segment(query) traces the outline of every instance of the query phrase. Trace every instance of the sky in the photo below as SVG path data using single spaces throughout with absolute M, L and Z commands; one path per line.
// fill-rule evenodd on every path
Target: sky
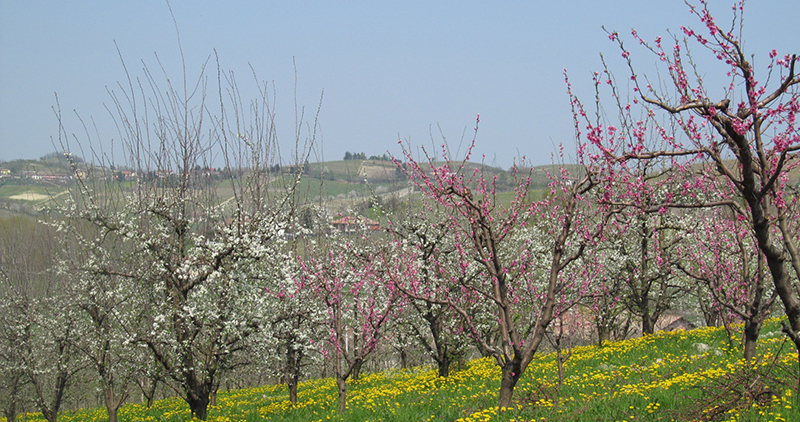
M 601 27 L 627 35 L 633 27 L 646 39 L 678 33 L 681 25 L 701 27 L 682 0 L 442 1 L 288 1 L 132 0 L 104 1 L 0 0 L 0 160 L 37 158 L 55 150 L 59 123 L 54 111 L 57 96 L 66 130 L 78 144 L 101 145 L 105 152 L 118 147 L 119 136 L 107 107 L 112 103 L 109 91 L 118 91 L 128 76 L 142 77 L 144 65 L 158 78 L 162 71 L 172 82 L 182 79 L 181 49 L 190 81 L 197 78 L 204 63 L 211 59 L 206 75 L 216 79 L 215 53 L 222 68 L 235 74 L 243 99 L 259 98 L 253 75 L 270 84 L 278 138 L 287 161 L 294 147 L 296 120 L 295 105 L 306 110 L 306 119 L 311 123 L 320 103 L 317 143 L 312 161 L 341 159 L 347 151 L 378 155 L 400 155 L 399 139 L 412 147 L 441 145 L 444 138 L 453 149 L 471 139 L 477 114 L 481 114 L 475 152 L 489 164 L 507 167 L 524 156 L 533 165 L 548 164 L 560 144 L 569 154 L 574 144 L 574 129 L 563 73 L 566 68 L 577 92 L 584 100 L 592 101 L 591 72 L 600 69 L 600 52 L 615 66 L 622 63 L 618 50 Z M 752 0 L 746 4 L 744 37 L 757 65 L 766 65 L 766 55 L 773 47 L 781 54 L 798 53 L 800 2 L 793 0 Z M 709 0 L 719 22 L 729 22 L 731 2 Z M 634 58 L 646 64 L 654 58 L 636 49 Z M 76 115 L 91 123 L 90 135 L 86 135 Z M 697 55 L 701 66 L 708 55 Z

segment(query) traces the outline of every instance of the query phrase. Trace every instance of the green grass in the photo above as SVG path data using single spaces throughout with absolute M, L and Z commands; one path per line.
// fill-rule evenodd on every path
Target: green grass
M 313 177 L 303 176 L 300 180 L 297 190 L 301 197 L 313 200 L 321 197 L 324 199 L 348 197 L 363 198 L 368 198 L 377 190 L 385 193 L 406 187 L 408 183 L 386 182 L 376 182 L 364 183 L 364 179 L 356 179 L 353 181 L 348 181 L 339 179 L 333 180 L 323 180 Z M 273 186 L 280 187 L 293 183 L 293 176 L 289 175 L 286 175 L 271 182 Z M 377 189 L 380 187 L 385 187 L 382 189 Z
M 317 178 L 321 177 L 327 180 L 332 180 L 348 182 L 361 182 L 365 177 L 371 180 L 394 180 L 396 177 L 396 165 L 390 161 L 372 160 L 341 160 L 339 161 L 328 161 L 320 163 L 310 163 L 308 174 L 312 177 Z
M 597 346 L 576 347 L 566 364 L 564 381 L 559 385 L 554 353 L 541 354 L 533 361 L 515 389 L 515 406 L 498 415 L 496 403 L 500 372 L 490 359 L 475 360 L 446 379 L 438 378 L 434 369 L 427 367 L 394 370 L 364 375 L 360 380 L 349 384 L 347 413 L 340 415 L 337 411 L 336 385 L 333 379 L 315 379 L 300 384 L 298 404 L 290 404 L 285 386 L 278 385 L 219 392 L 217 406 L 209 410 L 209 421 L 228 421 L 460 421 L 667 421 L 676 420 L 765 421 L 799 420 L 794 393 L 790 387 L 797 374 L 797 355 L 779 332 L 778 322 L 774 319 L 765 326 L 759 346 L 759 357 L 752 363 L 743 362 L 735 339 L 729 343 L 725 329 L 711 328 L 664 333 Z M 120 412 L 121 421 L 186 421 L 192 418 L 183 400 L 172 398 L 157 402 L 150 410 L 139 404 L 125 406 Z M 105 417 L 104 409 L 87 409 L 60 415 L 60 421 L 102 421 Z M 41 421 L 41 415 L 28 414 L 27 421 Z M 697 349 L 697 342 L 709 346 L 708 350 Z

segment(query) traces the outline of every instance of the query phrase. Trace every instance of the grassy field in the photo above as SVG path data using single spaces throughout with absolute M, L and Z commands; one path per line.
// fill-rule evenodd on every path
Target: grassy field
M 39 183 L 19 180 L 17 179 L 0 180 L 0 199 L 10 200 L 25 201 L 33 203 L 40 203 L 65 191 L 67 187 L 63 186 L 45 183 Z
M 336 385 L 333 379 L 316 379 L 301 383 L 298 404 L 289 403 L 286 387 L 279 385 L 219 392 L 218 405 L 209 411 L 210 421 L 413 421 L 675 421 L 698 420 L 736 421 L 800 421 L 795 395 L 790 387 L 797 374 L 797 355 L 779 332 L 778 320 L 772 320 L 763 329 L 757 360 L 747 363 L 740 358 L 736 332 L 731 342 L 723 328 L 703 328 L 691 331 L 664 332 L 654 335 L 596 346 L 576 347 L 566 363 L 563 382 L 559 385 L 555 354 L 541 354 L 532 363 L 516 388 L 514 407 L 498 413 L 496 402 L 500 370 L 488 359 L 475 360 L 446 379 L 439 378 L 431 367 L 392 370 L 365 375 L 358 381 L 349 383 L 348 412 L 340 416 L 336 410 Z M 127 405 L 120 412 L 121 421 L 189 421 L 191 416 L 186 404 L 177 397 L 157 402 L 150 410 L 139 404 Z M 58 420 L 68 422 L 105 420 L 105 409 L 99 408 L 61 414 Z M 27 414 L 27 421 L 41 421 L 41 415 Z
M 327 180 L 333 180 L 349 182 L 359 182 L 365 179 L 375 180 L 392 181 L 397 179 L 396 166 L 392 161 L 370 160 L 342 160 L 340 161 L 328 161 L 321 163 L 310 163 L 308 170 L 309 175 L 316 178 L 320 177 Z

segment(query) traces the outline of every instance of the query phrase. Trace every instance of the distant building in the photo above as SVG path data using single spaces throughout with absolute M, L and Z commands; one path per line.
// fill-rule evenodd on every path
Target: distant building
M 661 331 L 670 331 L 683 330 L 688 331 L 697 328 L 696 325 L 691 322 L 682 316 L 678 315 L 667 314 L 661 316 L 654 327 L 656 332 Z
M 562 331 L 565 338 L 572 342 L 572 344 L 587 344 L 597 339 L 597 330 L 595 316 L 589 312 L 584 311 L 580 308 L 574 308 L 566 312 L 561 314 L 553 320 L 549 328 L 553 332 L 557 332 Z M 683 330 L 688 331 L 698 327 L 684 316 L 673 314 L 663 314 L 658 319 L 654 327 L 654 332 Z M 613 339 L 621 339 L 618 334 L 625 338 L 632 337 L 638 337 L 642 335 L 641 327 L 635 323 L 630 329 L 619 333 L 611 333 Z M 625 325 L 624 318 L 620 318 L 619 324 Z
M 43 181 L 58 182 L 64 182 L 70 179 L 69 175 L 63 174 L 47 174 L 35 173 L 28 176 L 33 180 Z
M 377 221 L 371 220 L 361 216 L 345 216 L 345 217 L 332 221 L 331 224 L 335 229 L 345 233 L 351 233 L 366 230 L 375 231 L 380 230 L 380 225 Z

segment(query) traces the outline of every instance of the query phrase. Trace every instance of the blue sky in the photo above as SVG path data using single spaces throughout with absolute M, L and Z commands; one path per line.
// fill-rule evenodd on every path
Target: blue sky
M 296 62 L 297 103 L 313 115 L 323 91 L 317 159 L 340 160 L 346 151 L 399 154 L 398 138 L 420 146 L 441 143 L 440 129 L 451 145 L 457 145 L 466 129 L 468 139 L 477 114 L 482 114 L 476 152 L 487 155 L 487 162 L 507 167 L 521 154 L 534 164 L 548 164 L 558 143 L 570 148 L 573 142 L 572 120 L 562 73 L 566 67 L 580 95 L 591 100 L 590 73 L 600 67 L 599 53 L 604 53 L 610 62 L 621 63 L 617 49 L 606 37 L 601 26 L 627 34 L 634 26 L 647 40 L 677 32 L 680 25 L 700 26 L 682 0 L 631 0 L 602 2 L 594 0 L 476 2 L 472 1 L 193 1 L 173 0 L 170 4 L 176 17 L 190 79 L 216 50 L 223 68 L 235 72 L 244 98 L 253 98 L 251 66 L 261 80 L 274 82 L 276 123 L 284 154 L 288 155 L 294 143 L 294 91 Z M 118 135 L 103 105 L 111 102 L 107 91 L 126 78 L 117 50 L 117 45 L 132 75 L 141 76 L 142 62 L 157 70 L 156 54 L 173 81 L 181 76 L 178 43 L 166 1 L 0 1 L 0 160 L 38 157 L 54 150 L 50 140 L 58 135 L 58 123 L 53 112 L 56 92 L 70 132 L 83 139 L 83 130 L 71 116 L 74 109 L 85 119 L 92 118 L 106 150 Z M 746 47 L 763 66 L 768 51 L 775 47 L 781 53 L 798 53 L 800 2 L 789 0 L 748 2 L 745 12 Z M 730 2 L 711 1 L 721 23 L 729 20 Z M 652 56 L 634 51 L 639 62 L 653 62 Z

